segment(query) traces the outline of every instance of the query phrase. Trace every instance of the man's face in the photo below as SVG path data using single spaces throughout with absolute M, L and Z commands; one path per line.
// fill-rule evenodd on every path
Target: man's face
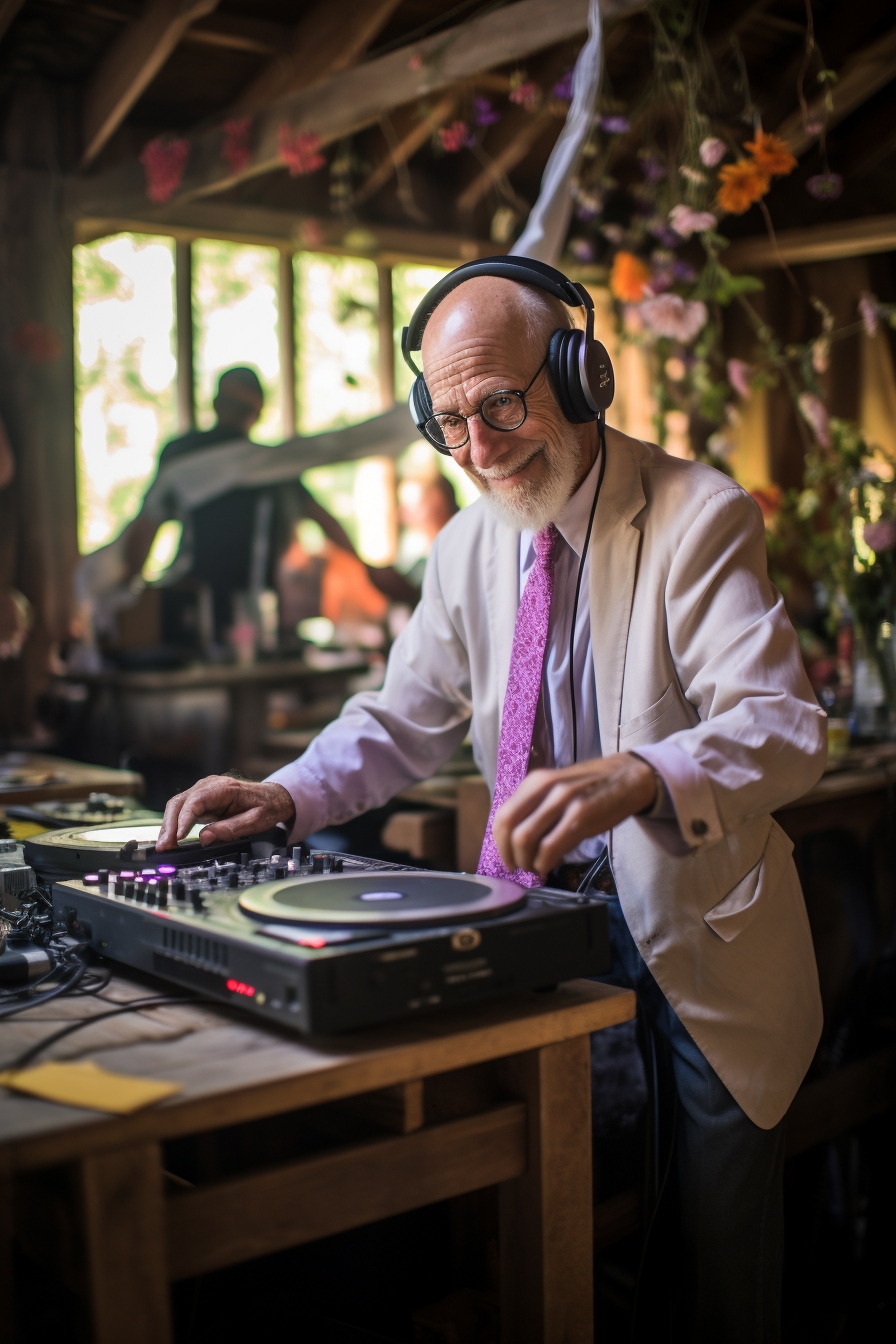
M 502 389 L 524 390 L 545 356 L 550 332 L 528 334 L 524 313 L 520 311 L 518 289 L 510 282 L 486 277 L 467 282 L 443 301 L 428 324 L 423 341 L 424 372 L 435 412 L 474 414 L 488 395 Z M 528 415 L 520 428 L 507 433 L 491 428 L 478 415 L 468 421 L 469 443 L 451 453 L 502 520 L 517 529 L 539 530 L 556 517 L 573 492 L 581 475 L 582 448 L 572 426 L 566 421 L 556 401 L 545 368 L 525 396 Z
M 223 427 L 246 435 L 259 418 L 263 407 L 262 399 L 253 391 L 225 378 L 221 381 L 217 395 L 214 401 L 214 407 L 219 424 Z

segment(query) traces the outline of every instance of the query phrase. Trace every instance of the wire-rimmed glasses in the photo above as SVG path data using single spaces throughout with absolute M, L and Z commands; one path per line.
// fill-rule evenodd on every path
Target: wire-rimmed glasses
M 425 437 L 439 452 L 448 455 L 466 445 L 469 440 L 469 430 L 468 421 L 478 415 L 490 427 L 501 432 L 511 432 L 519 428 L 525 421 L 528 413 L 525 396 L 547 363 L 547 353 L 529 383 L 523 390 L 500 389 L 486 396 L 477 410 L 466 417 L 458 412 L 445 412 L 435 413 L 425 421 L 422 427 Z

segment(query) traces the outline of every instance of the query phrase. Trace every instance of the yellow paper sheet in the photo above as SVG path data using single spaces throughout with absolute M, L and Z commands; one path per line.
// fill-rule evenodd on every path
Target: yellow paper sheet
M 61 1104 L 118 1114 L 128 1114 L 157 1102 L 181 1090 L 181 1084 L 125 1075 L 108 1071 L 92 1061 L 78 1062 L 48 1062 L 29 1069 L 0 1072 L 0 1085 Z

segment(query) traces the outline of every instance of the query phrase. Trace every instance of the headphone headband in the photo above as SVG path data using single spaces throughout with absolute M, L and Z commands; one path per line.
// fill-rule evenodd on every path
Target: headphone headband
M 593 327 L 593 303 L 585 287 L 571 281 L 557 269 L 534 259 L 511 255 L 479 259 L 463 264 L 447 274 L 423 297 L 402 335 L 402 355 L 415 374 L 419 372 L 410 357 L 411 353 L 421 349 L 424 329 L 435 308 L 453 290 L 468 280 L 480 276 L 504 278 L 541 289 L 571 307 L 585 307 L 589 312 L 589 332 Z

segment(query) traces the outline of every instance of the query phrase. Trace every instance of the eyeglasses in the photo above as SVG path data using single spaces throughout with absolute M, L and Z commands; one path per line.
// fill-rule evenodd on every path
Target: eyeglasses
M 440 452 L 447 455 L 465 446 L 470 441 L 468 421 L 479 415 L 488 426 L 501 432 L 510 432 L 517 429 L 524 423 L 528 414 L 525 397 L 544 368 L 548 358 L 547 353 L 526 388 L 522 390 L 502 389 L 487 395 L 477 411 L 467 416 L 452 412 L 437 413 L 426 420 L 422 427 L 425 437 Z

